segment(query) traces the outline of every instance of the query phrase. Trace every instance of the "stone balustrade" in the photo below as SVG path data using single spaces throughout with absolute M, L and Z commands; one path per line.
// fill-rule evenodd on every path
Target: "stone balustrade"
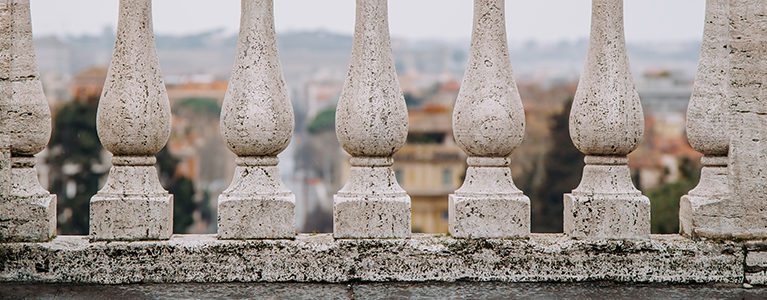
M 688 110 L 687 134 L 692 147 L 704 154 L 701 183 L 680 200 L 680 235 L 650 235 L 650 201 L 632 184 L 626 158 L 642 141 L 644 121 L 640 100 L 632 81 L 624 40 L 622 0 L 592 0 L 591 36 L 587 58 L 570 115 L 570 133 L 574 145 L 586 155 L 581 185 L 564 196 L 564 234 L 530 234 L 530 201 L 512 181 L 509 156 L 524 141 L 525 115 L 512 72 L 505 26 L 505 0 L 474 0 L 474 21 L 469 60 L 452 119 L 456 143 L 469 155 L 465 183 L 449 197 L 449 236 L 411 234 L 410 197 L 399 185 L 391 167 L 394 153 L 405 144 L 408 129 L 407 110 L 394 67 L 388 27 L 387 0 L 358 0 L 351 61 L 336 113 L 336 134 L 343 149 L 350 155 L 350 178 L 334 197 L 333 234 L 297 235 L 294 223 L 295 197 L 280 180 L 277 155 L 289 145 L 295 122 L 278 58 L 273 16 L 273 0 L 243 0 L 235 63 L 221 114 L 221 133 L 229 149 L 238 156 L 233 181 L 218 199 L 218 235 L 172 235 L 172 196 L 159 184 L 154 155 L 169 141 L 171 114 L 154 44 L 150 0 L 121 0 L 114 52 L 97 113 L 98 133 L 103 146 L 114 155 L 106 184 L 90 201 L 90 236 L 56 236 L 56 197 L 43 189 L 36 178 L 34 155 L 44 150 L 51 132 L 51 114 L 42 92 L 33 49 L 29 0 L 0 0 L 0 225 L 0 281 L 92 282 L 97 283 L 161 282 L 410 280 L 450 280 L 553 281 L 608 280 L 635 282 L 692 282 L 767 283 L 767 149 L 762 141 L 767 139 L 767 46 L 767 4 L 761 0 L 706 0 L 706 21 L 699 68 Z

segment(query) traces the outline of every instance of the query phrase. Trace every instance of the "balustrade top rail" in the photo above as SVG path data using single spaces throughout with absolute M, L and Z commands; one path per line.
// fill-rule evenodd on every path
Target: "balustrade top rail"
M 457 145 L 468 155 L 465 183 L 449 197 L 449 237 L 424 237 L 411 235 L 410 197 L 399 185 L 392 168 L 393 156 L 405 143 L 408 128 L 407 111 L 394 67 L 388 27 L 387 0 L 358 0 L 350 66 L 337 108 L 336 133 L 341 146 L 350 156 L 350 178 L 334 197 L 333 236 L 297 236 L 294 224 L 295 195 L 280 181 L 277 155 L 287 147 L 293 131 L 294 117 L 277 54 L 272 0 L 243 0 L 235 63 L 221 113 L 221 133 L 227 146 L 238 157 L 233 181 L 218 199 L 218 235 L 184 238 L 172 235 L 172 196 L 159 184 L 154 155 L 169 141 L 171 110 L 156 55 L 150 0 L 120 0 L 116 43 L 97 113 L 98 135 L 105 148 L 114 155 L 106 184 L 91 200 L 89 237 L 56 237 L 56 197 L 41 187 L 36 177 L 34 156 L 45 148 L 51 133 L 51 113 L 44 96 L 33 49 L 29 0 L 0 0 L 0 109 L 0 190 L 3 196 L 0 205 L 0 279 L 14 280 L 71 281 L 95 282 L 277 280 L 337 281 L 342 280 L 584 280 L 741 282 L 745 273 L 763 274 L 762 245 L 734 242 L 767 238 L 767 149 L 761 141 L 767 133 L 767 99 L 765 89 L 767 53 L 766 2 L 759 0 L 707 0 L 700 64 L 688 110 L 687 135 L 692 147 L 704 154 L 700 184 L 680 200 L 680 236 L 650 236 L 650 202 L 631 182 L 626 156 L 641 142 L 644 126 L 642 107 L 630 74 L 624 39 L 622 0 L 593 0 L 589 50 L 570 116 L 570 135 L 575 146 L 586 156 L 581 184 L 564 196 L 564 235 L 530 234 L 530 200 L 512 181 L 509 156 L 523 141 L 525 126 L 524 110 L 512 72 L 505 27 L 505 0 L 475 0 L 472 40 L 467 68 L 453 112 L 453 131 Z M 241 263 L 266 265 L 256 277 L 249 268 L 223 262 L 243 250 Z M 230 267 L 225 275 L 202 271 L 208 258 Z M 93 279 L 66 276 L 96 276 L 100 270 L 87 259 L 117 268 Z M 157 274 L 183 270 L 183 280 Z M 670 273 L 660 276 L 649 269 L 655 259 L 659 269 Z M 154 272 L 149 262 L 162 262 Z M 744 272 L 742 259 L 751 259 Z M 325 268 L 344 268 L 340 274 Z

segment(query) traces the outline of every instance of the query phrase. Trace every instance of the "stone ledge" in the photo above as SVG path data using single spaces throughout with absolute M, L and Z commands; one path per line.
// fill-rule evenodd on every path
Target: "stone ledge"
M 461 281 L 555 282 L 592 281 L 694 283 L 714 282 L 743 283 L 745 254 L 743 244 L 693 241 L 677 235 L 653 235 L 650 241 L 580 241 L 570 239 L 560 234 L 534 234 L 526 240 L 466 240 L 437 235 L 415 235 L 409 239 L 375 240 L 334 240 L 331 234 L 302 235 L 293 240 L 217 240 L 215 235 L 176 235 L 168 241 L 122 242 L 89 242 L 85 236 L 61 236 L 48 243 L 0 243 L 0 281 L 61 282 L 115 284 L 127 283 L 222 282 L 286 282 L 409 281 Z

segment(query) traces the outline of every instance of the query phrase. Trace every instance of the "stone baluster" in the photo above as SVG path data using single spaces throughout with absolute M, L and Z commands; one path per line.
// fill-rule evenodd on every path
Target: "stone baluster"
M 30 5 L 29 0 L 2 0 L 0 4 L 0 17 L 2 21 L 0 40 L 0 82 L 2 110 L 5 123 L 2 131 L 10 140 L 2 152 L 3 160 L 7 165 L 8 147 L 10 145 L 10 186 L 5 185 L 9 190 L 0 203 L 0 241 L 43 241 L 51 239 L 56 233 L 56 196 L 51 194 L 40 185 L 35 168 L 35 155 L 45 149 L 51 133 L 51 112 L 44 94 L 39 76 L 32 36 Z M 4 174 L 8 176 L 6 164 Z
M 650 232 L 650 201 L 632 184 L 626 156 L 635 149 L 642 139 L 644 123 L 641 103 L 631 77 L 625 45 L 623 23 L 623 0 L 593 0 L 590 41 L 585 70 L 580 79 L 569 121 L 571 138 L 576 147 L 586 155 L 583 175 L 579 186 L 564 197 L 564 232 L 573 238 L 648 239 Z
M 728 232 L 726 236 L 741 239 L 767 239 L 767 90 L 767 3 L 763 0 L 729 0 L 727 11 L 728 35 L 727 44 L 730 49 L 727 61 L 727 94 L 731 104 L 728 176 L 732 193 L 732 204 L 737 210 L 738 229 Z
M 461 188 L 449 197 L 449 230 L 452 236 L 471 238 L 476 237 L 491 238 L 524 237 L 530 234 L 530 201 L 515 185 L 512 179 L 509 157 L 514 149 L 522 143 L 525 127 L 525 116 L 520 97 L 512 73 L 505 28 L 505 0 L 474 0 L 474 23 L 469 62 L 453 112 L 453 128 L 456 142 L 469 156 L 466 177 Z
M 173 199 L 159 182 L 154 155 L 161 150 L 169 138 L 171 112 L 166 90 L 160 72 L 152 24 L 152 0 L 120 0 L 118 27 L 114 52 L 97 112 L 97 130 L 100 139 L 105 148 L 113 154 L 112 165 L 106 185 L 90 200 L 90 236 L 92 240 L 146 240 L 169 239 L 172 233 L 172 221 Z
M 295 237 L 294 214 L 295 202 L 294 195 L 283 185 L 279 174 L 277 154 L 283 151 L 289 144 L 294 126 L 294 117 L 278 59 L 273 17 L 273 0 L 242 0 L 240 29 L 236 60 L 223 106 L 221 121 L 222 134 L 230 150 L 238 156 L 234 177 L 230 186 L 218 199 L 218 237 L 224 239 L 287 238 Z
M 336 118 L 336 132 L 340 143 L 345 151 L 352 156 L 350 160 L 351 168 L 348 181 L 334 197 L 334 236 L 338 238 L 401 238 L 410 236 L 410 198 L 397 182 L 391 166 L 393 162 L 392 156 L 406 141 L 408 126 L 406 105 L 397 79 L 391 50 L 388 26 L 387 0 L 357 0 L 355 30 L 351 61 L 348 73 L 338 104 Z
M 729 140 L 729 116 L 730 102 L 726 93 L 728 83 L 727 74 L 727 59 L 730 49 L 728 42 L 727 0 L 707 0 L 704 32 L 698 69 L 687 113 L 687 136 L 692 147 L 703 154 L 700 183 L 686 195 L 681 198 L 679 216 L 681 233 L 688 236 L 717 237 L 737 226 L 737 209 L 730 208 L 730 193 L 727 173 Z

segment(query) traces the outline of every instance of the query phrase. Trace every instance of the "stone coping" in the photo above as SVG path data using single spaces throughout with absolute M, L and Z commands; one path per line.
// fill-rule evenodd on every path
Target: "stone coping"
M 132 283 L 223 282 L 297 282 L 404 281 L 479 281 L 546 282 L 601 281 L 634 282 L 699 283 L 717 282 L 743 283 L 747 249 L 766 249 L 734 242 L 695 241 L 676 235 L 653 235 L 650 240 L 641 241 L 573 240 L 561 234 L 534 234 L 528 239 L 505 240 L 495 239 L 458 239 L 442 235 L 415 234 L 409 239 L 380 239 L 336 240 L 329 234 L 300 234 L 293 240 L 218 240 L 215 235 L 175 235 L 167 241 L 111 242 L 89 242 L 87 236 L 60 236 L 47 243 L 0 243 L 0 282 L 58 282 L 115 284 Z

